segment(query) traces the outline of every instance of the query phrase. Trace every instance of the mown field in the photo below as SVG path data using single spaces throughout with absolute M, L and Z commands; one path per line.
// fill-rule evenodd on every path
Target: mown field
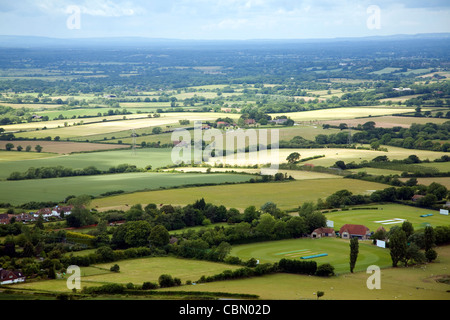
M 225 270 L 233 270 L 239 268 L 239 266 L 228 265 L 223 263 L 219 263 L 170 257 L 153 257 L 149 258 L 144 258 L 124 260 L 111 263 L 98 264 L 90 267 L 85 267 L 81 268 L 81 287 L 97 286 L 108 283 L 119 283 L 123 284 L 132 283 L 139 286 L 148 281 L 157 283 L 160 275 L 167 274 L 180 278 L 183 284 L 188 280 L 195 282 L 203 275 L 208 276 L 220 273 Z M 46 290 L 55 292 L 70 292 L 67 288 L 66 279 L 56 279 L 43 281 L 24 283 L 15 285 L 14 288 L 24 288 L 38 290 Z M 120 266 L 120 273 L 110 272 L 109 268 L 116 263 Z
M 222 174 L 218 173 L 208 174 L 197 174 L 193 173 L 189 174 L 169 173 L 128 173 L 70 177 L 46 179 L 44 180 L 40 179 L 12 181 L 0 181 L 0 190 L 3 190 L 0 196 L 0 202 L 15 204 L 20 204 L 32 201 L 62 201 L 69 195 L 79 195 L 86 194 L 97 196 L 108 191 L 113 191 L 122 190 L 126 192 L 141 190 L 152 190 L 162 188 L 169 188 L 192 184 L 214 184 L 242 182 L 248 181 L 252 176 L 240 174 Z M 156 198 L 154 203 L 160 203 Z
M 317 300 L 316 291 L 324 291 L 324 296 L 319 299 L 332 300 L 449 300 L 448 284 L 437 282 L 443 275 L 448 274 L 448 267 L 450 263 L 450 246 L 437 247 L 438 259 L 433 263 L 405 268 L 381 268 L 381 289 L 368 289 L 366 283 L 370 275 L 364 271 L 344 274 L 329 278 L 322 278 L 303 275 L 285 274 L 277 274 L 238 280 L 213 282 L 195 286 L 188 286 L 189 290 L 198 291 L 245 293 L 257 294 L 262 300 Z M 161 291 L 172 291 L 173 288 L 161 289 Z M 185 286 L 179 289 L 184 290 Z M 356 266 L 358 267 L 358 260 Z
M 234 246 L 230 255 L 239 257 L 245 261 L 253 257 L 262 263 L 269 262 L 276 262 L 283 258 L 296 260 L 301 259 L 301 257 L 318 254 L 327 254 L 329 255 L 306 260 L 311 260 L 316 261 L 318 265 L 325 263 L 331 263 L 335 268 L 335 273 L 340 274 L 349 272 L 349 255 L 350 249 L 348 240 L 333 238 L 324 238 L 318 239 L 303 238 L 299 239 L 295 239 L 261 242 Z M 388 250 L 374 246 L 371 241 L 360 241 L 358 259 L 355 271 L 365 271 L 369 265 L 377 265 L 380 267 L 388 267 L 391 263 L 390 255 Z

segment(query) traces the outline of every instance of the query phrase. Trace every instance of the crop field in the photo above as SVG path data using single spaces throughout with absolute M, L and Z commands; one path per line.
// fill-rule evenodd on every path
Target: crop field
M 161 126 L 174 124 L 178 124 L 179 120 L 198 120 L 203 121 L 210 120 L 214 120 L 218 118 L 227 116 L 236 118 L 240 115 L 217 113 L 203 113 L 199 112 L 191 113 L 167 113 L 163 114 L 158 118 L 149 118 L 141 114 L 125 115 L 129 120 L 120 120 L 124 116 L 111 116 L 111 120 L 117 121 L 102 121 L 103 118 L 110 119 L 107 117 L 92 118 L 68 120 L 57 120 L 49 122 L 37 122 L 22 124 L 4 126 L 5 131 L 9 131 L 28 130 L 36 128 L 40 128 L 47 126 L 47 130 L 31 131 L 17 133 L 16 136 L 26 138 L 34 138 L 32 137 L 43 138 L 49 136 L 59 136 L 63 139 L 82 136 L 89 140 L 89 135 L 94 135 L 110 133 L 118 131 L 129 130 L 143 128 L 153 126 Z M 64 122 L 71 124 L 74 122 L 78 123 L 83 120 L 84 124 L 80 125 L 64 127 Z
M 86 194 L 97 196 L 108 191 L 113 191 L 122 190 L 126 192 L 148 189 L 149 190 L 163 188 L 179 187 L 184 185 L 195 184 L 217 184 L 229 182 L 247 182 L 252 176 L 240 174 L 197 174 L 193 173 L 189 174 L 169 173 L 123 173 L 121 174 L 114 174 L 87 176 L 56 178 L 41 180 L 0 181 L 0 189 L 4 190 L 0 195 L 0 202 L 15 204 L 20 204 L 24 202 L 37 201 L 61 201 L 69 195 L 79 195 Z M 156 198 L 154 202 L 159 202 Z
M 404 205 L 398 204 L 384 204 L 382 205 L 371 205 L 366 207 L 374 209 L 353 210 L 332 212 L 325 213 L 326 218 L 329 220 L 334 221 L 334 229 L 337 230 L 344 224 L 361 224 L 367 226 L 370 230 L 375 232 L 379 227 L 383 227 L 387 231 L 394 226 L 400 226 L 403 221 L 410 221 L 415 229 L 420 229 L 429 224 L 434 227 L 440 225 L 450 225 L 450 216 L 440 215 L 439 211 Z M 433 216 L 422 217 L 420 215 L 431 214 Z M 358 208 L 365 207 L 363 206 L 358 206 Z
M 289 113 L 290 118 L 295 121 L 319 121 L 342 119 L 353 119 L 359 117 L 365 117 L 376 116 L 389 115 L 399 113 L 413 112 L 415 110 L 412 108 L 398 107 L 399 108 L 388 107 L 384 108 L 379 106 L 375 107 L 339 108 L 330 109 L 316 110 L 309 111 L 295 112 Z M 277 116 L 277 114 L 271 114 L 272 117 Z M 423 111 L 427 111 L 424 108 Z
M 287 163 L 286 157 L 293 152 L 298 152 L 302 158 L 307 158 L 325 154 L 325 157 L 311 160 L 307 162 L 315 165 L 326 166 L 332 166 L 336 161 L 341 160 L 347 163 L 352 161 L 359 163 L 365 160 L 369 161 L 378 156 L 386 155 L 391 160 L 403 160 L 413 153 L 423 160 L 428 159 L 431 161 L 440 158 L 447 153 L 424 150 L 414 150 L 401 148 L 397 147 L 385 146 L 389 151 L 382 151 L 359 149 L 320 148 L 302 149 L 280 149 L 272 153 L 270 149 L 267 151 L 267 155 L 263 155 L 259 152 L 245 153 L 245 157 L 241 160 L 235 155 L 228 156 L 223 159 L 218 157 L 209 159 L 208 163 L 212 164 L 225 161 L 228 165 L 248 165 L 274 163 L 278 160 L 278 163 Z
M 283 258 L 296 260 L 306 256 L 326 253 L 327 256 L 309 259 L 304 261 L 316 261 L 318 265 L 325 263 L 331 263 L 335 268 L 335 273 L 340 274 L 349 272 L 349 260 L 348 260 L 350 249 L 348 240 L 333 238 L 322 238 L 318 239 L 304 238 L 295 239 L 271 241 L 240 245 L 234 245 L 230 255 L 236 256 L 244 260 L 247 260 L 253 257 L 262 263 L 269 262 L 276 262 Z M 355 271 L 363 271 L 370 265 L 374 264 L 380 267 L 388 267 L 391 263 L 390 255 L 388 250 L 374 246 L 371 241 L 360 241 L 358 259 Z
M 324 199 L 333 193 L 339 190 L 346 189 L 356 194 L 367 194 L 379 189 L 384 189 L 386 186 L 382 184 L 364 181 L 348 179 L 334 179 L 303 180 L 288 182 L 259 183 L 186 188 L 182 189 L 164 190 L 130 193 L 131 194 L 113 196 L 101 199 L 94 199 L 91 204 L 91 207 L 97 207 L 104 210 L 114 208 L 126 208 L 125 204 L 141 203 L 142 205 L 150 203 L 160 203 L 176 205 L 186 205 L 192 203 L 201 198 L 205 198 L 205 201 L 216 205 L 223 205 L 229 208 L 233 207 L 242 211 L 246 208 L 253 205 L 257 208 L 259 208 L 268 201 L 274 202 L 281 209 L 288 209 L 297 208 L 306 201 L 316 201 L 319 197 Z
M 412 126 L 410 125 L 414 123 L 419 124 L 434 123 L 441 124 L 449 120 L 448 119 L 438 118 L 431 118 L 411 117 L 389 116 L 382 116 L 378 117 L 363 118 L 353 119 L 349 119 L 344 121 L 340 120 L 334 120 L 326 121 L 323 123 L 339 126 L 340 123 L 345 123 L 349 126 L 356 126 L 360 124 L 362 125 L 367 122 L 371 121 L 375 122 L 375 126 L 382 128 L 404 127 L 406 128 Z
M 331 300 L 448 300 L 448 284 L 436 281 L 448 272 L 448 266 L 450 262 L 450 246 L 437 247 L 438 259 L 434 263 L 406 268 L 381 268 L 381 290 L 369 290 L 366 285 L 369 275 L 365 271 L 342 274 L 338 276 L 324 279 L 319 277 L 313 277 L 304 275 L 286 274 L 277 274 L 238 280 L 212 282 L 194 286 L 188 286 L 189 290 L 196 291 L 228 292 L 258 294 L 262 300 L 313 300 L 317 299 L 316 292 L 321 290 L 326 294 L 320 299 Z M 161 289 L 161 291 L 173 291 L 173 288 Z M 378 248 L 382 253 L 385 249 Z M 347 246 L 347 261 L 349 249 Z M 178 290 L 183 290 L 187 287 L 183 287 Z M 356 265 L 357 268 L 359 263 L 358 259 Z
M 296 180 L 304 180 L 327 179 L 342 179 L 342 176 L 325 173 L 309 171 L 291 170 L 278 170 L 278 172 L 283 173 L 286 177 L 292 176 Z M 211 172 L 234 172 L 254 174 L 258 174 L 262 173 L 260 169 L 242 168 L 209 168 Z M 183 167 L 181 168 L 176 168 L 173 170 L 181 172 L 207 172 L 208 168 L 204 167 Z M 171 168 L 166 170 L 172 170 Z
M 435 177 L 431 178 L 417 178 L 418 182 L 418 184 L 426 185 L 427 186 L 434 182 L 438 183 L 445 186 L 448 189 L 450 189 L 450 177 Z M 401 178 L 400 181 L 405 181 L 409 179 L 403 178 Z M 450 167 L 449 170 L 450 172 Z

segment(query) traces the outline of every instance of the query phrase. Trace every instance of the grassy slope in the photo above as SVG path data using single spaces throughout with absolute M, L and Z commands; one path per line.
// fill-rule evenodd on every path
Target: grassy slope
M 319 179 L 317 180 L 302 180 L 290 182 L 228 185 L 201 187 L 171 190 L 140 192 L 124 195 L 113 196 L 94 200 L 91 205 L 101 208 L 122 207 L 127 204 L 169 203 L 173 205 L 183 205 L 192 203 L 202 197 L 208 202 L 218 205 L 224 205 L 227 207 L 233 207 L 243 210 L 249 206 L 254 205 L 258 208 L 268 201 L 271 201 L 277 204 L 279 208 L 284 209 L 296 208 L 306 201 L 316 201 L 319 197 L 324 198 L 337 191 L 343 189 L 347 189 L 355 193 L 365 193 L 371 190 L 383 189 L 387 186 L 381 184 L 357 180 L 345 179 Z

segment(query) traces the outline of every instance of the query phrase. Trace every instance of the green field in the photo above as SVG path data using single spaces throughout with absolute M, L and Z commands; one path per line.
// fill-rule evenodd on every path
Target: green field
M 450 216 L 440 215 L 438 211 L 404 205 L 396 204 L 385 204 L 381 205 L 371 205 L 366 207 L 375 208 L 372 210 L 365 209 L 361 210 L 355 210 L 331 212 L 324 213 L 328 220 L 334 221 L 334 229 L 337 230 L 344 224 L 362 224 L 366 226 L 372 231 L 376 231 L 381 225 L 384 229 L 388 230 L 394 226 L 401 226 L 401 221 L 396 219 L 403 219 L 412 223 L 414 228 L 417 229 L 423 228 L 425 223 L 430 223 L 433 227 L 438 226 L 446 226 L 450 225 Z M 426 214 L 433 214 L 433 216 L 421 217 L 419 216 Z M 357 206 L 361 208 L 365 206 Z
M 324 278 L 303 275 L 287 274 L 276 274 L 237 280 L 212 282 L 188 287 L 190 291 L 228 292 L 257 294 L 263 300 L 317 300 L 316 291 L 322 291 L 326 294 L 320 299 L 331 300 L 449 300 L 448 284 L 436 282 L 443 275 L 448 274 L 448 267 L 450 263 L 450 245 L 436 248 L 439 258 L 433 263 L 405 268 L 381 268 L 381 289 L 368 289 L 366 285 L 369 275 L 365 271 L 345 274 L 336 277 Z M 173 291 L 174 288 L 161 289 L 161 291 Z M 179 289 L 185 290 L 186 286 Z M 358 260 L 356 266 L 358 267 Z
M 10 151 L 0 150 L 0 168 L 2 168 L 6 163 L 11 162 L 16 162 L 26 160 L 32 160 L 50 158 L 56 156 L 56 154 L 43 152 L 39 153 L 35 152 L 14 151 Z
M 242 210 L 253 205 L 258 208 L 269 201 L 274 202 L 280 209 L 288 209 L 297 208 L 306 201 L 315 201 L 319 198 L 324 199 L 333 193 L 339 190 L 346 189 L 354 193 L 361 194 L 366 194 L 379 189 L 384 189 L 387 185 L 365 181 L 349 179 L 319 179 L 315 180 L 301 180 L 289 182 L 280 182 L 214 186 L 185 188 L 187 189 L 164 190 L 130 193 L 131 194 L 113 196 L 94 200 L 90 205 L 100 208 L 124 208 L 126 204 L 135 204 L 162 203 L 176 205 L 184 205 L 192 203 L 203 197 L 205 201 L 217 205 L 223 205 L 228 208 L 232 207 Z
M 113 166 L 128 163 L 126 164 L 135 165 L 139 168 L 144 168 L 149 165 L 155 168 L 173 164 L 171 157 L 171 149 L 162 149 L 147 148 L 143 149 L 136 149 L 134 153 L 131 149 L 97 152 L 83 153 L 58 156 L 54 155 L 51 158 L 39 159 L 41 157 L 45 158 L 45 154 L 18 152 L 13 152 L 16 154 L 33 157 L 38 159 L 18 161 L 14 161 L 14 157 L 8 157 L 9 161 L 4 161 L 0 162 L 0 179 L 6 179 L 13 171 L 23 172 L 32 167 L 38 167 L 61 166 L 76 169 L 81 169 L 90 166 L 94 166 L 100 170 L 106 170 Z M 0 156 L 4 155 L 8 152 L 0 152 Z M 47 158 L 50 155 L 46 154 Z
M 241 267 L 219 263 L 186 259 L 169 257 L 151 257 L 118 261 L 113 263 L 107 263 L 81 268 L 81 287 L 97 286 L 109 283 L 117 283 L 126 284 L 131 282 L 136 285 L 142 285 L 142 283 L 148 281 L 157 283 L 158 279 L 161 274 L 168 274 L 180 278 L 183 284 L 188 280 L 195 282 L 203 275 L 208 276 L 218 274 L 225 270 L 232 270 Z M 17 284 L 13 288 L 24 288 L 38 290 L 46 290 L 56 292 L 70 291 L 67 287 L 65 278 L 58 280 L 50 280 Z M 120 267 L 120 273 L 110 272 L 108 268 L 117 263 Z
M 253 257 L 262 263 L 269 262 L 276 262 L 283 258 L 297 260 L 304 256 L 326 253 L 327 256 L 320 257 L 307 260 L 308 261 L 314 260 L 319 265 L 325 263 L 331 263 L 335 268 L 335 273 L 339 274 L 349 272 L 349 241 L 344 239 L 332 238 L 310 239 L 312 238 L 302 238 L 300 239 L 294 239 L 263 242 L 234 246 L 230 255 L 239 257 L 243 260 L 247 260 Z M 391 265 L 390 255 L 388 250 L 374 246 L 371 241 L 360 241 L 358 258 L 355 271 L 363 271 L 370 265 L 376 264 L 380 267 L 387 267 Z
M 32 201 L 61 201 L 69 195 L 77 195 L 86 194 L 97 196 L 108 191 L 124 190 L 126 192 L 141 190 L 149 190 L 163 188 L 179 187 L 184 185 L 193 184 L 217 184 L 229 182 L 246 182 L 253 176 L 241 174 L 222 174 L 218 173 L 206 174 L 200 174 L 192 173 L 188 174 L 172 173 L 128 173 L 57 178 L 38 180 L 0 181 L 0 190 L 3 190 L 0 196 L 0 202 L 15 204 L 19 204 Z M 155 199 L 155 203 L 159 203 L 159 199 Z

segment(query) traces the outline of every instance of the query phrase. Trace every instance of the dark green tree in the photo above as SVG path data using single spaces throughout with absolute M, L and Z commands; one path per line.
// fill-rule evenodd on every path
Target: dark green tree
M 352 274 L 355 267 L 359 251 L 359 244 L 358 239 L 357 237 L 353 237 L 350 241 L 350 271 Z
M 405 232 L 400 228 L 396 228 L 393 230 L 391 230 L 391 233 L 389 237 L 389 245 L 390 253 L 392 261 L 392 265 L 393 267 L 397 267 L 398 263 L 402 261 L 404 261 L 406 255 L 407 245 L 407 240 Z

